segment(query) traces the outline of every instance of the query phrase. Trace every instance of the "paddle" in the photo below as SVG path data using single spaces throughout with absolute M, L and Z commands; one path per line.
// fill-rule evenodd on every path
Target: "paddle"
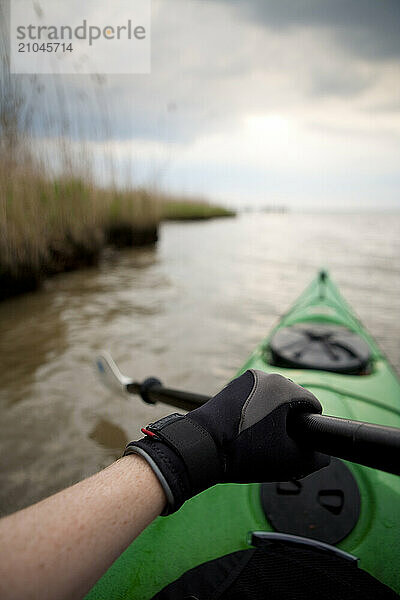
M 319 452 L 390 473 L 400 475 L 400 429 L 318 414 L 297 414 L 292 417 L 288 423 L 288 432 L 291 437 L 300 443 L 308 446 Z M 157 379 L 151 377 L 140 383 L 122 374 L 110 355 L 104 353 L 96 362 L 99 373 L 105 385 L 113 391 L 124 392 L 135 395 L 139 395 L 145 403 L 154 404 L 160 402 L 185 410 L 192 410 L 208 401 L 209 396 L 167 388 Z

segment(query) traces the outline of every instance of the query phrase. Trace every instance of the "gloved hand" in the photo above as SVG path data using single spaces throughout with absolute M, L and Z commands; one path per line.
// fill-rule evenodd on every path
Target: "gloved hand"
M 323 408 L 312 393 L 278 374 L 269 374 L 256 370 L 249 370 L 230 383 L 207 403 L 184 416 L 176 413 L 168 416 L 142 430 L 147 435 L 142 439 L 127 445 L 124 455 L 135 453 L 142 455 L 154 470 L 166 494 L 168 504 L 165 515 L 178 510 L 187 499 L 218 483 L 231 482 L 245 483 L 256 482 L 286 481 L 293 478 L 298 479 L 329 464 L 329 457 L 301 446 L 287 435 L 286 422 L 289 411 L 302 411 L 308 413 L 321 413 Z

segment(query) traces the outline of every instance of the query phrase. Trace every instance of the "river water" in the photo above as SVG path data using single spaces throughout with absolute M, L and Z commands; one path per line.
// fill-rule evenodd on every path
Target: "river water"
M 109 350 L 125 372 L 139 379 L 155 374 L 167 385 L 210 394 L 215 393 L 241 365 L 255 346 L 308 283 L 320 267 L 328 268 L 344 294 L 399 372 L 400 364 L 400 215 L 295 215 L 247 214 L 234 219 L 181 224 L 164 224 L 160 243 L 155 250 L 132 250 L 105 257 L 100 267 L 56 277 L 48 282 L 43 290 L 1 303 L 0 311 L 0 514 L 7 514 L 86 476 L 107 465 L 119 455 L 126 441 L 139 435 L 140 426 L 169 412 L 170 408 L 160 405 L 150 407 L 133 398 L 115 396 L 99 384 L 93 365 L 95 357 L 103 349 Z

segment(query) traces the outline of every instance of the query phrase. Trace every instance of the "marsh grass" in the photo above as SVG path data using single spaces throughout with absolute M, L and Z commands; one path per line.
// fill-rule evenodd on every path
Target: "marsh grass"
M 156 242 L 160 213 L 157 194 L 130 187 L 120 190 L 115 186 L 101 187 L 95 184 L 92 173 L 94 160 L 82 138 L 93 136 L 87 119 L 76 117 L 71 121 L 71 114 L 77 115 L 80 111 L 70 98 L 60 79 L 10 75 L 6 24 L 8 5 L 5 0 L 0 0 L 0 299 L 18 293 L 36 288 L 45 276 L 97 263 L 103 247 L 110 243 L 118 246 L 150 244 Z M 89 113 L 98 117 L 95 121 L 97 138 L 104 141 L 104 161 L 107 161 L 106 143 L 109 128 L 108 123 L 100 121 L 105 113 L 101 91 L 102 82 L 97 79 L 87 78 L 82 103 L 90 108 Z M 38 138 L 46 149 L 42 155 L 37 154 Z M 107 166 L 112 170 L 112 158 Z
M 233 217 L 236 213 L 230 209 L 212 204 L 204 200 L 178 199 L 179 200 L 165 198 L 162 205 L 162 216 L 164 220 L 179 221 L 186 221 L 205 220 L 224 217 Z
M 96 264 L 105 245 L 132 246 L 156 242 L 160 214 L 158 197 L 143 190 L 122 190 L 99 188 L 87 180 L 65 177 L 50 180 L 25 166 L 15 170 L 12 175 L 0 169 L 0 271 L 1 297 L 12 295 L 13 287 L 16 293 L 37 287 L 43 277 L 87 265 Z

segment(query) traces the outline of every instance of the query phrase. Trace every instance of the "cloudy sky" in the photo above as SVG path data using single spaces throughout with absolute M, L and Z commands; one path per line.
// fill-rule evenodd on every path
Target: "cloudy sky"
M 152 75 L 108 76 L 99 83 L 86 76 L 63 77 L 63 85 L 71 118 L 76 125 L 70 130 L 74 145 L 83 137 L 95 156 L 112 155 L 116 177 L 121 181 L 128 176 L 135 182 L 156 184 L 172 192 L 201 195 L 238 207 L 283 204 L 294 209 L 400 209 L 400 0 L 152 0 Z M 57 103 L 50 101 L 53 118 L 57 120 Z M 47 77 L 47 103 L 52 98 Z M 48 130 L 45 142 L 50 147 Z

